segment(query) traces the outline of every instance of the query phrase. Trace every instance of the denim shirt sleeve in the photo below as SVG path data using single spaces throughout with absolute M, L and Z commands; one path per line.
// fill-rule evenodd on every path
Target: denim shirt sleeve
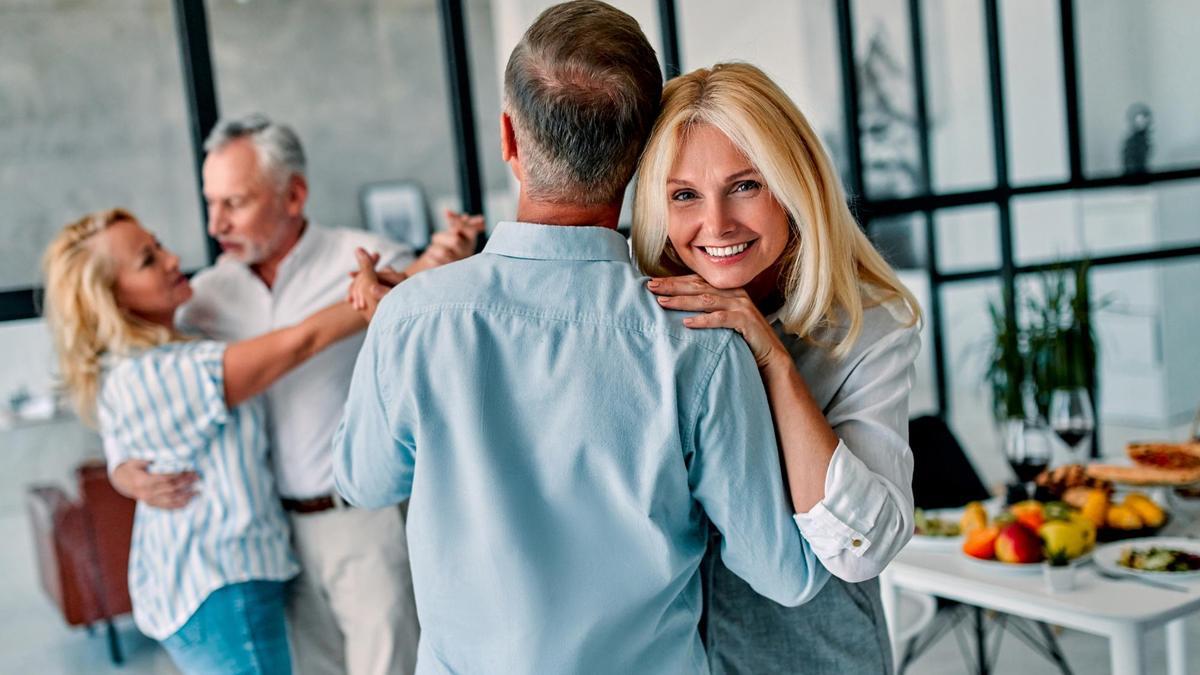
M 762 595 L 786 606 L 796 606 L 808 601 L 820 591 L 830 577 L 792 519 L 793 511 L 785 492 L 773 425 L 762 381 L 746 344 L 732 335 L 715 357 L 712 372 L 699 394 L 688 477 L 694 498 L 702 505 L 710 521 L 722 533 L 721 556 L 726 566 Z
M 409 382 L 409 374 L 402 371 L 407 361 L 393 352 L 400 346 L 395 324 L 390 324 L 380 311 L 370 326 L 356 363 L 342 419 L 333 439 L 333 469 L 335 488 L 351 504 L 365 508 L 380 508 L 402 502 L 411 495 L 415 456 L 412 417 L 396 404 L 403 404 L 403 399 L 393 399 L 387 386 L 388 382 Z

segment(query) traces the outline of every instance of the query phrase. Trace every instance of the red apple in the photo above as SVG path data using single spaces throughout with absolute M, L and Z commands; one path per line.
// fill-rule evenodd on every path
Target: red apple
M 1041 561 L 1043 557 L 1042 550 L 1042 541 L 1036 532 L 1032 531 L 1019 523 L 1011 523 L 1001 528 L 996 540 L 995 549 L 996 558 L 1001 561 L 1011 563 L 1031 563 Z

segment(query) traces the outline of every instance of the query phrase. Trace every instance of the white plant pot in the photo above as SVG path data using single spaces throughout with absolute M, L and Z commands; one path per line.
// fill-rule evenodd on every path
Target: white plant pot
M 1073 590 L 1075 586 L 1075 565 L 1057 566 L 1053 566 L 1047 563 L 1043 563 L 1043 575 L 1047 590 L 1053 593 L 1067 592 Z

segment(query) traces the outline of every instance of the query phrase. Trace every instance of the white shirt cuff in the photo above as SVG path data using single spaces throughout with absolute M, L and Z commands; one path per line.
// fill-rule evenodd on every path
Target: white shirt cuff
M 887 499 L 886 490 L 872 488 L 875 484 L 871 470 L 849 450 L 840 439 L 826 474 L 825 497 L 806 513 L 794 513 L 794 519 L 801 532 L 820 558 L 831 557 L 846 551 L 861 558 L 872 546 L 872 542 L 865 532 L 870 531 Z

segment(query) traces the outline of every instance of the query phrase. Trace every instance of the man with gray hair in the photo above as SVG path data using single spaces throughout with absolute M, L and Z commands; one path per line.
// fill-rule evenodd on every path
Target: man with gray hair
M 414 668 L 419 630 L 414 608 L 403 517 L 399 508 L 363 509 L 347 507 L 334 490 L 331 462 L 331 439 L 340 417 L 355 359 L 363 340 L 361 335 L 338 343 L 279 381 L 265 394 L 277 487 L 291 518 L 294 546 L 303 570 L 290 587 L 289 617 L 295 672 L 364 675 L 408 675 Z M 430 248 L 417 260 L 406 246 L 360 230 L 328 229 L 309 221 L 304 212 L 308 193 L 305 155 L 298 136 L 288 127 L 257 114 L 220 121 L 207 140 L 202 182 L 211 233 L 224 251 L 214 266 L 195 275 L 193 299 L 180 310 L 179 325 L 217 339 L 242 340 L 297 322 L 315 309 L 344 299 L 357 248 L 375 251 L 381 264 L 402 268 L 407 276 L 471 254 L 483 219 L 450 214 L 450 228 L 436 235 Z M 142 465 L 131 464 L 114 471 L 114 482 L 126 493 L 156 506 L 177 507 L 189 501 L 195 475 L 150 475 Z
M 700 563 L 705 553 L 709 521 L 724 534 L 723 561 L 761 593 L 783 604 L 801 604 L 820 590 L 829 576 L 799 533 L 785 496 L 771 418 L 757 367 L 745 343 L 729 330 L 689 332 L 678 313 L 663 312 L 630 262 L 627 243 L 616 231 L 623 195 L 657 113 L 663 83 L 653 51 L 633 18 L 597 0 L 580 0 L 548 8 L 527 31 L 507 64 L 501 131 L 502 155 L 520 182 L 517 221 L 498 224 L 482 255 L 419 275 L 391 291 L 378 304 L 358 361 L 333 451 L 336 486 L 349 502 L 372 509 L 410 500 L 408 528 L 415 594 L 422 626 L 418 673 L 708 673 L 697 626 L 701 605 Z M 357 283 L 371 289 L 369 264 Z

